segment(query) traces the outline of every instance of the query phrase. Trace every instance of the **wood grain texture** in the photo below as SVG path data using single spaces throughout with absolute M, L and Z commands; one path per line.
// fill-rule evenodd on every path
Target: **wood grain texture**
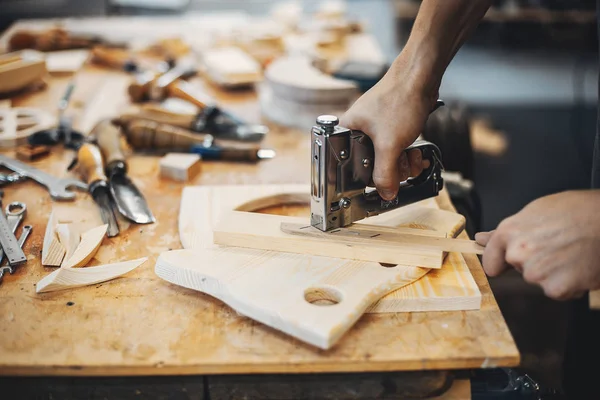
M 65 254 L 60 267 L 65 267 L 69 261 L 74 252 L 77 248 L 80 242 L 81 237 L 80 233 L 76 224 L 68 223 L 64 223 L 60 224 L 57 224 L 55 230 L 61 245 L 65 248 Z
M 145 262 L 148 258 L 142 258 L 135 260 L 122 262 L 113 264 L 91 267 L 83 269 L 65 268 L 60 268 L 45 277 L 36 284 L 36 293 L 43 293 L 68 289 L 109 281 L 133 270 Z
M 213 231 L 214 243 L 220 245 L 305 254 L 365 261 L 425 267 L 440 269 L 443 261 L 443 251 L 438 249 L 424 248 L 373 242 L 369 243 L 350 238 L 337 241 L 328 241 L 313 237 L 296 235 L 283 232 L 280 227 L 282 223 L 299 224 L 306 224 L 308 219 L 300 217 L 291 217 L 232 211 L 222 218 Z
M 234 209 L 245 212 L 257 211 L 272 206 L 286 204 L 306 204 L 309 200 L 307 185 L 220 185 L 217 186 L 187 187 L 183 190 L 179 219 L 180 238 L 184 247 L 188 249 L 202 249 L 219 248 L 213 242 L 213 228 Z M 367 312 L 389 312 L 459 310 L 478 309 L 481 304 L 481 295 L 461 254 L 457 254 L 452 257 L 447 257 L 438 273 L 426 275 L 412 284 L 389 294 L 368 308 Z M 431 208 L 438 208 L 436 201 L 429 199 L 424 201 L 360 221 L 355 225 L 371 224 L 390 229 L 418 229 L 424 232 L 434 232 L 436 226 L 444 236 L 454 237 L 464 229 L 464 217 L 452 212 L 437 210 L 434 214 Z M 303 218 L 308 218 L 309 212 L 307 207 Z
M 130 176 L 146 196 L 158 222 L 142 227 L 133 225 L 122 229 L 118 237 L 107 239 L 90 264 L 105 264 L 148 256 L 150 260 L 135 271 L 107 284 L 100 284 L 36 296 L 34 284 L 54 269 L 40 265 L 44 227 L 53 209 L 81 220 L 97 219 L 89 227 L 101 225 L 95 204 L 87 193 L 78 193 L 76 202 L 54 203 L 45 189 L 30 180 L 10 187 L 5 193 L 5 202 L 26 200 L 29 207 L 26 221 L 35 227 L 24 248 L 29 261 L 13 274 L 4 276 L 0 296 L 0 375 L 86 376 L 291 373 L 395 371 L 515 366 L 519 364 L 519 352 L 495 300 L 477 257 L 467 254 L 465 260 L 482 294 L 481 310 L 392 314 L 365 314 L 336 348 L 328 351 L 317 351 L 238 314 L 220 302 L 197 292 L 166 283 L 155 275 L 152 267 L 159 253 L 181 247 L 177 226 L 178 207 L 184 184 L 158 180 L 158 158 L 135 153 L 128 160 Z M 309 193 L 310 165 L 307 132 L 273 125 L 264 145 L 277 151 L 277 157 L 254 165 L 224 162 L 204 163 L 203 172 L 190 183 L 196 185 L 277 184 L 304 184 L 307 189 L 298 193 Z M 128 106 L 127 83 L 131 78 L 127 74 L 87 65 L 78 73 L 81 83 L 76 91 L 93 89 L 98 82 L 123 84 L 121 90 L 110 86 L 111 100 L 97 103 L 103 107 L 90 107 L 85 126 L 92 127 L 100 116 L 116 116 Z M 193 82 L 233 113 L 254 124 L 262 121 L 256 96 L 253 92 L 225 93 L 195 77 Z M 13 98 L 13 106 L 39 107 L 53 114 L 69 78 L 52 77 L 45 91 Z M 113 18 L 107 26 L 97 20 L 68 19 L 68 27 L 114 31 L 122 28 L 129 32 L 160 32 L 163 26 L 141 19 L 139 23 L 128 18 Z M 37 168 L 62 177 L 74 154 L 58 146 L 49 157 L 34 163 Z M 48 19 L 14 24 L 4 37 L 19 28 L 44 28 L 56 22 Z M 445 191 L 436 199 L 442 209 L 454 210 Z M 293 207 L 279 207 L 268 212 L 289 213 Z M 175 18 L 169 26 L 180 28 L 180 18 Z M 77 120 L 73 128 L 86 131 Z M 206 212 L 196 207 L 200 219 Z
M 47 266 L 60 266 L 64 258 L 66 250 L 64 246 L 61 244 L 56 231 L 56 226 L 58 223 L 57 217 L 54 213 L 50 213 L 46 226 L 41 257 L 41 264 Z
M 330 349 L 351 328 L 369 306 L 387 293 L 411 283 L 425 275 L 429 271 L 423 268 L 398 266 L 393 268 L 384 267 L 378 264 L 332 258 L 233 248 L 197 250 L 177 250 L 161 254 L 156 263 L 155 271 L 158 276 L 174 284 L 203 292 L 223 301 L 239 313 L 321 349 Z
M 281 231 L 288 234 L 297 235 L 318 239 L 324 243 L 329 241 L 345 243 L 382 244 L 405 246 L 415 249 L 425 248 L 434 249 L 445 252 L 452 252 L 478 254 L 483 254 L 484 247 L 471 240 L 467 240 L 428 235 L 426 231 L 420 229 L 379 227 L 366 224 L 355 224 L 325 232 L 309 225 L 304 220 L 303 223 L 295 223 L 283 222 L 279 225 Z
M 108 225 L 105 224 L 82 233 L 79 243 L 70 258 L 66 262 L 63 268 L 72 268 L 85 267 L 87 264 L 94 256 L 100 247 L 107 233 Z

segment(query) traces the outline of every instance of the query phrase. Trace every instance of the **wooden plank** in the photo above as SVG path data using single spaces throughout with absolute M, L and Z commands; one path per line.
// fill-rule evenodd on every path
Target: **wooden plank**
M 368 243 L 354 239 L 348 239 L 337 241 L 331 240 L 327 241 L 313 237 L 294 235 L 284 232 L 280 229 L 281 223 L 300 224 L 306 225 L 307 219 L 299 217 L 291 217 L 232 211 L 221 219 L 214 230 L 214 243 L 222 245 L 323 256 L 366 261 L 440 269 L 443 261 L 443 251 L 433 248 L 420 248 L 410 245 L 383 243 L 373 241 Z
M 398 231 L 393 228 L 386 228 L 363 224 L 357 224 L 346 227 L 333 230 L 329 232 L 324 232 L 305 223 L 301 224 L 282 222 L 280 228 L 282 232 L 294 235 L 299 235 L 318 239 L 320 243 L 337 242 L 362 243 L 366 245 L 380 243 L 394 245 L 409 245 L 413 249 L 422 247 L 440 250 L 446 252 L 455 252 L 462 253 L 483 254 L 484 247 L 471 240 L 466 240 L 441 237 L 432 237 L 431 235 L 421 234 L 422 230 L 412 229 Z
M 217 186 L 191 186 L 184 189 L 182 195 L 179 219 L 179 233 L 184 249 L 202 249 L 219 248 L 213 242 L 213 227 L 232 210 L 251 212 L 279 205 L 296 205 L 309 203 L 308 185 L 219 185 Z M 390 293 L 368 308 L 367 312 L 379 313 L 417 311 L 440 311 L 478 309 L 481 305 L 481 294 L 461 254 L 452 254 L 445 258 L 442 268 L 431 272 L 412 284 Z M 437 214 L 430 211 L 438 206 L 434 200 L 429 199 L 424 201 L 373 217 L 357 223 L 359 225 L 367 222 L 377 225 L 379 229 L 410 230 L 418 229 L 425 234 L 437 236 L 457 236 L 464 228 L 464 218 L 454 213 Z M 309 217 L 309 210 L 307 205 L 302 215 Z M 441 231 L 433 230 L 437 226 Z M 446 218 L 440 219 L 441 214 Z

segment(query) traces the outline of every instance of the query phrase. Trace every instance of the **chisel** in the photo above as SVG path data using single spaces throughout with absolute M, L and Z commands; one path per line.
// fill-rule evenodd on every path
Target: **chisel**
M 86 143 L 79 148 L 77 159 L 82 176 L 89 186 L 89 191 L 95 201 L 99 206 L 102 221 L 108 225 L 107 237 L 113 237 L 119 235 L 119 228 L 112 206 L 111 194 L 109 190 L 107 178 L 104 174 L 102 156 L 100 151 L 97 146 L 90 143 Z
M 155 218 L 152 213 L 143 195 L 133 182 L 127 175 L 127 164 L 121 146 L 121 133 L 120 128 L 112 124 L 110 120 L 104 120 L 99 122 L 93 130 L 91 136 L 95 137 L 103 156 L 106 164 L 105 168 L 106 176 L 108 176 L 109 189 L 115 204 L 122 215 L 134 222 L 140 224 L 146 224 L 155 222 Z

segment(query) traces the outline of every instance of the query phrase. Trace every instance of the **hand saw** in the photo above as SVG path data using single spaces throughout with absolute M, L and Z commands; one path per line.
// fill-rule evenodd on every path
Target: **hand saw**
M 359 220 L 385 212 L 428 198 L 436 196 L 443 187 L 441 152 L 435 144 L 419 139 L 404 151 L 415 149 L 421 150 L 424 161 L 429 159 L 429 165 L 420 175 L 401 182 L 397 196 L 391 201 L 384 200 L 374 188 L 369 187 L 372 177 L 375 156 L 373 144 L 370 138 L 363 132 L 338 126 L 339 122 L 337 116 L 323 115 L 317 118 L 317 125 L 312 128 L 311 163 L 311 225 L 322 231 L 328 231 L 347 226 Z M 434 110 L 444 103 L 439 100 Z

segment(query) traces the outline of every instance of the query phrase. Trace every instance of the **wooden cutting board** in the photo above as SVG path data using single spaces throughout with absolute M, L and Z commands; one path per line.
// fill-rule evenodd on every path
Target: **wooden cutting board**
M 240 313 L 316 347 L 328 349 L 335 345 L 371 305 L 387 294 L 418 281 L 428 273 L 429 269 L 416 266 L 386 265 L 370 262 L 224 246 L 201 249 L 163 252 L 156 263 L 155 271 L 158 276 L 174 284 L 206 293 L 221 300 Z M 427 223 L 430 228 L 445 229 L 448 235 L 454 236 L 464 228 L 464 218 L 458 214 L 444 211 L 431 207 L 411 207 L 427 216 Z M 200 188 L 203 193 L 186 189 L 183 197 L 192 196 L 196 209 L 211 210 L 211 205 L 204 201 L 207 188 Z M 384 215 L 412 215 L 411 209 L 399 209 Z M 267 198 L 264 202 L 254 197 L 253 204 L 274 204 L 272 198 Z M 180 220 L 185 221 L 188 216 L 184 213 Z M 478 294 L 475 282 L 471 276 L 471 281 Z M 435 293 L 437 286 L 432 286 L 431 290 Z M 418 295 L 427 295 L 426 290 Z M 241 208 L 248 207 L 242 203 Z
M 232 210 L 245 211 L 250 212 L 284 204 L 291 205 L 296 204 L 307 205 L 310 199 L 308 185 L 294 184 L 272 184 L 268 185 L 237 185 L 197 186 L 187 187 L 183 190 L 179 218 L 179 234 L 182 245 L 185 249 L 208 249 L 220 247 L 213 244 L 213 229 L 221 217 Z M 451 253 L 445 259 L 441 269 L 430 272 L 415 282 L 388 294 L 368 307 L 367 312 L 376 313 L 389 312 L 428 311 L 445 311 L 479 309 L 481 305 L 481 294 L 461 254 Z M 395 227 L 399 226 L 424 229 L 445 232 L 450 236 L 457 236 L 464 228 L 464 218 L 459 214 L 440 210 L 435 200 L 429 199 L 424 201 L 373 217 L 361 222 L 382 226 Z M 437 209 L 435 223 L 431 209 Z

